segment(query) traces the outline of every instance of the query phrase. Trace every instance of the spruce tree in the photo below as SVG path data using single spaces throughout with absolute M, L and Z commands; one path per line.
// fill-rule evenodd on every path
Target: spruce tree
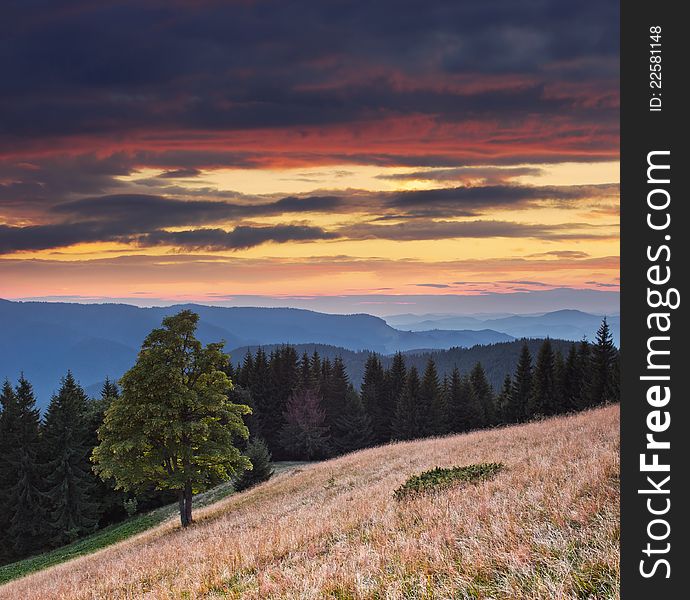
M 269 388 L 265 400 L 260 407 L 262 413 L 260 418 L 262 435 L 271 453 L 276 460 L 282 458 L 285 450 L 281 440 L 281 429 L 285 422 L 283 416 L 286 410 L 288 401 L 298 386 L 299 378 L 298 357 L 294 347 L 285 345 L 272 352 L 269 361 Z
M 326 421 L 326 414 L 321 404 L 321 399 L 314 390 L 296 390 L 288 400 L 284 414 L 284 424 L 279 433 L 281 443 L 288 457 L 295 460 L 315 460 L 327 457 L 331 450 L 331 437 Z
M 391 438 L 396 409 L 399 399 L 402 394 L 406 384 L 407 372 L 404 355 L 400 352 L 396 352 L 391 363 L 390 368 L 385 371 L 385 387 L 386 399 L 383 413 L 386 415 L 386 422 L 388 429 L 388 434 L 380 441 L 385 442 Z
M 532 381 L 533 377 L 532 368 L 532 358 L 528 347 L 525 342 L 522 347 L 514 378 L 511 398 L 512 402 L 509 413 L 511 422 L 518 422 L 529 417 L 529 403 L 532 393 Z
M 512 377 L 507 373 L 502 388 L 496 400 L 496 406 L 497 422 L 503 424 L 508 424 L 513 422 L 513 418 L 512 409 L 513 405 L 512 401 L 513 385 Z
M 595 342 L 592 346 L 590 362 L 590 374 L 589 405 L 594 406 L 616 401 L 618 400 L 614 372 L 617 360 L 617 354 L 606 318 L 604 318 L 597 332 Z
M 271 462 L 272 458 L 267 446 L 261 438 L 250 438 L 245 454 L 251 463 L 251 468 L 245 469 L 237 478 L 234 483 L 234 487 L 236 491 L 241 491 L 247 489 L 267 480 L 273 475 L 274 471 Z
M 391 415 L 387 406 L 388 398 L 384 399 L 385 391 L 385 374 L 378 355 L 371 353 L 367 359 L 361 389 L 361 397 L 362 403 L 371 421 L 375 443 L 384 443 L 390 439 Z
M 442 433 L 440 429 L 445 421 L 445 407 L 441 395 L 441 390 L 435 363 L 433 358 L 429 358 L 420 385 L 418 405 L 418 426 L 417 437 L 425 437 Z
M 577 358 L 577 362 L 579 386 L 577 401 L 577 409 L 583 409 L 591 406 L 590 402 L 591 398 L 591 377 L 590 372 L 591 344 L 584 338 L 578 346 Z
M 578 354 L 576 345 L 572 344 L 569 349 L 563 368 L 562 375 L 562 379 L 559 386 L 562 391 L 563 397 L 563 411 L 570 411 L 577 410 L 580 405 L 580 391 L 582 386 L 581 377 L 582 375 L 579 368 L 578 359 Z
M 16 481 L 8 490 L 9 501 L 8 505 L 11 515 L 8 533 L 13 545 L 15 556 L 22 557 L 38 552 L 44 547 L 46 541 L 47 527 L 45 504 L 46 498 L 42 491 L 42 476 L 38 459 L 40 443 L 40 419 L 39 412 L 35 405 L 34 393 L 31 385 L 22 374 L 15 389 L 19 417 L 16 444 L 8 459 L 16 474 Z
M 486 426 L 495 423 L 495 409 L 493 393 L 491 386 L 489 383 L 482 365 L 478 361 L 472 370 L 469 377 L 472 395 L 471 401 L 477 403 L 481 409 L 481 421 L 476 424 L 476 427 Z
M 46 413 L 43 431 L 43 444 L 44 456 L 47 460 L 46 467 L 46 491 L 49 501 L 50 510 L 48 519 L 51 529 L 50 542 L 56 546 L 72 541 L 78 537 L 92 531 L 98 523 L 97 505 L 92 501 L 91 496 L 95 482 L 89 461 L 89 456 L 88 399 L 82 388 L 75 380 L 72 373 L 68 371 L 57 394 L 53 396 Z
M 337 424 L 346 413 L 346 403 L 350 382 L 343 361 L 341 357 L 336 357 L 333 362 L 329 378 L 326 387 L 321 390 L 322 396 L 322 405 L 326 414 L 326 425 L 330 430 L 335 442 L 339 434 L 338 428 Z
M 280 422 L 273 422 L 268 413 L 272 409 L 270 398 L 272 392 L 271 383 L 271 371 L 267 356 L 263 348 L 259 347 L 251 363 L 251 371 L 247 377 L 247 389 L 250 393 L 252 412 L 247 422 L 251 424 L 250 430 L 253 435 L 264 439 L 268 430 L 280 426 Z M 272 442 L 275 442 L 275 433 L 272 437 Z
M 399 398 L 396 408 L 392 435 L 394 440 L 408 440 L 413 439 L 419 436 L 418 416 L 417 412 L 418 408 L 420 383 L 418 373 L 416 367 L 412 366 L 407 373 L 405 388 Z
M 15 447 L 17 434 L 19 426 L 19 409 L 15 393 L 10 382 L 5 379 L 0 395 L 0 506 L 9 508 L 0 511 L 0 532 L 9 531 L 12 508 L 10 504 L 9 491 L 16 482 L 17 478 L 16 467 L 8 460 Z M 7 543 L 0 543 L 0 564 L 12 561 L 15 557 L 12 543 L 8 539 Z
M 555 363 L 555 359 L 552 346 L 548 337 L 541 345 L 534 372 L 533 379 L 532 393 L 528 403 L 528 413 L 530 417 L 539 416 L 546 416 L 554 414 L 556 406 Z
M 347 453 L 371 446 L 374 442 L 374 438 L 370 420 L 365 410 L 360 397 L 351 384 L 347 391 L 343 413 L 336 422 L 333 428 L 334 448 L 337 453 Z
M 479 397 L 474 393 L 469 375 L 461 376 L 456 366 L 452 373 L 450 382 L 449 417 L 452 431 L 458 433 L 466 432 L 481 427 L 484 423 L 484 410 L 481 404 Z

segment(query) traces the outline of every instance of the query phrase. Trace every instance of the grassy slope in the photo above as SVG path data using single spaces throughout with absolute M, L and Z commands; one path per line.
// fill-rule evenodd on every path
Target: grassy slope
M 285 473 L 256 488 L 229 497 L 197 512 L 197 524 L 183 531 L 172 521 L 110 548 L 31 575 L 0 587 L 0 598 L 44 599 L 53 598 L 337 598 L 341 599 L 482 598 L 616 598 L 619 577 L 618 446 L 619 407 L 613 406 L 581 414 L 520 426 L 444 438 L 396 444 L 368 450 Z M 490 481 L 398 503 L 391 494 L 409 475 L 434 467 L 496 461 L 506 463 L 506 468 Z
M 6 565 L 0 566 L 0 585 L 33 572 L 55 565 L 59 564 L 74 558 L 92 553 L 139 534 L 168 520 L 178 518 L 178 504 L 171 504 L 133 517 L 107 527 L 72 543 L 48 552 Z M 198 495 L 195 499 L 195 508 L 200 508 L 217 502 L 235 491 L 231 483 L 223 483 L 204 493 Z M 276 474 L 305 463 L 282 462 L 273 464 Z

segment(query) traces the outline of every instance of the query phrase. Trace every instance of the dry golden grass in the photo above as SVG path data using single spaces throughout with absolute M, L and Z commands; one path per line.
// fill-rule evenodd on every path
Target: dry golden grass
M 281 475 L 266 483 L 195 513 L 196 525 L 182 531 L 173 521 L 105 550 L 26 577 L 0 587 L 0 598 L 16 600 L 152 598 L 342 599 L 559 598 L 618 598 L 619 573 L 619 406 L 525 425 L 444 438 L 396 444 L 367 450 Z M 503 462 L 507 467 L 493 479 L 477 486 L 469 485 L 399 503 L 391 494 L 409 475 L 438 466 L 462 465 L 481 462 Z

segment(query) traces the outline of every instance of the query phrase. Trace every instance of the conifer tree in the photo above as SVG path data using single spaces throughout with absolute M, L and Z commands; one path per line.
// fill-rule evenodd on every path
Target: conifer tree
M 538 355 L 533 377 L 532 393 L 528 403 L 528 413 L 530 417 L 539 416 L 546 416 L 554 414 L 556 403 L 555 397 L 556 391 L 555 379 L 554 356 L 553 349 L 550 340 L 547 338 L 542 344 Z
M 529 417 L 529 403 L 532 393 L 533 374 L 532 371 L 532 358 L 528 347 L 525 342 L 522 347 L 513 382 L 513 389 L 511 397 L 512 401 L 511 411 L 510 409 L 511 422 L 518 422 Z
M 471 401 L 476 402 L 481 408 L 481 421 L 474 426 L 479 427 L 489 425 L 495 422 L 495 409 L 493 393 L 491 386 L 489 383 L 482 365 L 478 361 L 472 370 L 469 377 L 472 395 L 473 397 Z
M 0 393 L 0 506 L 10 508 L 10 510 L 0 510 L 0 532 L 8 531 L 10 526 L 11 510 L 9 495 L 9 490 L 16 482 L 17 476 L 15 467 L 10 463 L 9 458 L 15 446 L 15 441 L 19 425 L 19 409 L 15 393 L 10 382 L 6 378 Z M 0 543 L 0 564 L 11 561 L 15 556 L 14 549 L 8 539 L 8 543 Z
M 400 352 L 396 352 L 393 358 L 389 369 L 385 370 L 385 383 L 386 401 L 385 406 L 386 422 L 388 426 L 388 436 L 384 435 L 382 442 L 386 442 L 390 440 L 392 435 L 393 425 L 397 406 L 406 384 L 407 372 L 404 355 Z
M 445 408 L 441 394 L 441 390 L 434 359 L 429 357 L 420 386 L 418 405 L 418 430 L 416 433 L 417 437 L 423 437 L 442 433 L 440 429 L 445 421 Z
M 300 360 L 299 367 L 299 382 L 298 387 L 302 389 L 312 389 L 314 386 L 314 381 L 312 375 L 311 361 L 305 350 Z
M 604 318 L 597 332 L 595 341 L 592 347 L 590 362 L 590 392 L 589 405 L 593 406 L 613 402 L 618 400 L 615 383 L 614 371 L 617 361 L 617 354 L 606 318 Z
M 15 446 L 7 458 L 16 475 L 16 482 L 8 489 L 10 518 L 8 533 L 13 545 L 15 557 L 23 557 L 39 551 L 44 546 L 47 532 L 47 523 L 45 505 L 45 496 L 42 491 L 42 476 L 38 459 L 40 440 L 40 419 L 39 412 L 35 405 L 34 393 L 31 385 L 22 373 L 15 389 L 18 411 L 18 423 L 17 434 L 14 442 Z
M 579 387 L 578 400 L 578 404 L 576 408 L 581 410 L 590 406 L 591 394 L 591 384 L 590 368 L 591 346 L 587 340 L 583 338 L 578 347 L 577 358 Z
M 371 446 L 374 439 L 370 419 L 364 408 L 360 396 L 350 384 L 347 393 L 343 412 L 334 425 L 333 432 L 335 452 L 340 453 L 346 453 Z
M 53 396 L 46 413 L 43 431 L 43 448 L 46 459 L 46 491 L 50 506 L 48 519 L 51 529 L 50 542 L 54 545 L 64 544 L 92 531 L 98 523 L 97 505 L 93 502 L 91 496 L 95 482 L 89 461 L 90 446 L 89 441 L 88 403 L 87 396 L 70 371 L 68 371 L 57 394 Z
M 582 386 L 581 377 L 582 375 L 579 368 L 577 347 L 573 343 L 569 349 L 563 368 L 562 375 L 562 379 L 559 386 L 562 391 L 563 397 L 563 410 L 567 412 L 575 410 L 581 405 L 580 396 L 580 391 Z
M 389 440 L 391 433 L 390 429 L 392 417 L 387 406 L 388 398 L 383 398 L 386 392 L 385 385 L 385 375 L 379 356 L 373 353 L 367 358 L 361 389 L 361 397 L 362 403 L 371 421 L 375 443 L 383 443 Z
M 251 464 L 251 468 L 244 469 L 234 482 L 234 487 L 236 491 L 241 491 L 247 489 L 267 480 L 273 475 L 274 471 L 271 462 L 272 458 L 267 446 L 261 438 L 250 438 L 247 448 L 245 453 Z
M 279 459 L 283 457 L 285 448 L 281 441 L 281 429 L 285 422 L 283 416 L 286 410 L 288 401 L 294 391 L 298 386 L 299 378 L 298 357 L 294 347 L 285 345 L 273 351 L 269 359 L 269 388 L 264 402 L 260 405 L 261 415 L 261 428 L 262 436 L 274 458 Z
M 469 375 L 461 376 L 457 367 L 454 367 L 451 376 L 450 382 L 449 405 L 448 410 L 449 416 L 448 418 L 453 432 L 460 433 L 479 428 L 484 424 L 484 410 L 481 404 L 478 396 L 474 393 Z
M 512 392 L 513 394 L 513 383 L 511 375 L 507 373 L 502 388 L 496 400 L 496 413 L 498 423 L 505 424 L 512 423 L 514 418 L 513 411 Z
M 329 429 L 326 423 L 326 414 L 321 405 L 321 399 L 314 390 L 296 390 L 288 400 L 284 414 L 284 424 L 279 432 L 282 445 L 290 458 L 301 460 L 313 460 L 325 458 L 331 450 L 331 439 Z
M 268 413 L 272 409 L 270 396 L 272 392 L 271 371 L 267 356 L 263 348 L 259 347 L 251 363 L 252 367 L 247 379 L 247 388 L 251 401 L 252 413 L 247 421 L 251 426 L 250 430 L 252 434 L 263 439 L 269 429 L 280 425 L 273 421 Z M 276 440 L 274 434 L 272 441 Z
M 406 383 L 403 391 L 398 400 L 393 426 L 393 439 L 398 440 L 406 440 L 413 439 L 419 436 L 418 414 L 417 413 L 418 409 L 420 382 L 416 367 L 412 366 L 407 373 Z
M 326 414 L 326 423 L 330 430 L 335 439 L 338 435 L 336 423 L 345 415 L 346 407 L 346 399 L 350 385 L 349 379 L 342 358 L 338 356 L 334 359 L 328 380 L 327 385 L 321 390 L 322 404 Z

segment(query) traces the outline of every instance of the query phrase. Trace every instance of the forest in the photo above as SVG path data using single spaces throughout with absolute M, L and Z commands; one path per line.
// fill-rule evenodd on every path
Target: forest
M 240 469 L 234 476 L 237 488 L 246 487 L 270 475 L 269 460 L 320 460 L 376 445 L 517 423 L 620 401 L 619 356 L 605 319 L 593 342 L 572 343 L 565 354 L 548 339 L 542 341 L 534 357 L 525 341 L 518 361 L 498 390 L 492 387 L 480 362 L 462 372 L 457 366 L 441 374 L 432 354 L 421 371 L 400 352 L 391 357 L 369 354 L 360 388 L 354 388 L 342 358 L 324 358 L 317 352 L 300 354 L 289 344 L 266 351 L 261 348 L 247 352 L 240 364 L 233 363 L 229 356 L 221 353 L 225 375 L 232 384 L 225 390 L 233 405 L 251 407 L 251 413 L 243 416 L 249 436 L 237 436 L 232 443 L 254 463 L 254 473 Z M 92 460 L 108 409 L 121 398 L 120 385 L 106 379 L 98 399 L 90 399 L 71 373 L 67 372 L 43 416 L 36 407 L 31 383 L 22 375 L 15 384 L 5 381 L 0 394 L 0 499 L 0 531 L 4 532 L 0 552 L 1 565 L 66 544 L 103 527 L 176 499 L 171 490 L 152 485 L 133 492 L 116 488 L 114 479 L 97 475 Z

